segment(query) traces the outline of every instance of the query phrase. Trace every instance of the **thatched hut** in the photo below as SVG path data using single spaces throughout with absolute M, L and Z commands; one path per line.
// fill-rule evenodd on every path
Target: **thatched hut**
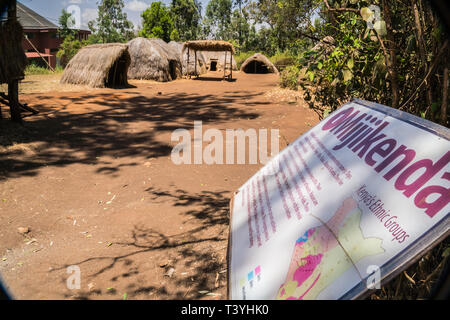
M 11 120 L 17 122 L 22 122 L 21 111 L 21 105 L 19 101 L 18 91 L 19 81 L 24 78 L 24 72 L 27 62 L 22 46 L 23 30 L 21 25 L 17 20 L 17 4 L 15 0 L 11 0 L 1 3 L 0 8 L 0 84 L 4 83 L 8 83 L 8 95 L 0 93 L 0 103 L 10 107 Z M 1 105 L 0 107 L 0 119 L 2 119 Z
M 79 84 L 97 88 L 110 87 L 123 87 L 128 85 L 127 74 L 130 63 L 130 56 L 127 44 L 113 43 L 108 44 L 100 44 L 90 45 L 83 48 L 70 60 L 64 72 L 60 82 L 70 84 Z
M 24 78 L 24 72 L 27 62 L 22 45 L 23 30 L 19 22 L 15 20 L 7 20 L 0 23 L 0 83 L 8 83 L 12 80 L 20 80 Z
M 224 74 L 224 78 L 232 79 L 232 69 L 233 71 L 232 62 L 232 55 L 235 53 L 233 45 L 230 42 L 213 40 L 198 40 L 194 41 L 188 41 L 183 44 L 182 55 L 184 56 L 185 52 L 187 52 L 187 62 L 188 72 L 191 73 L 190 60 L 201 55 L 205 52 L 223 52 L 223 56 L 224 60 L 223 65 Z M 194 74 L 198 76 L 200 74 L 196 68 L 196 64 L 194 64 Z M 227 70 L 229 71 L 227 75 Z
M 188 41 L 184 43 L 183 48 L 183 52 L 186 48 L 190 48 L 191 50 L 200 51 L 221 51 L 223 52 L 228 51 L 234 54 L 235 52 L 233 45 L 230 42 L 218 40 L 197 40 L 195 41 Z
M 202 51 L 203 56 L 205 57 L 207 69 L 210 71 L 223 71 L 225 59 L 229 62 L 229 58 L 230 52 L 227 52 L 227 57 L 225 57 L 225 52 L 221 51 L 222 52 L 216 51 Z M 232 68 L 233 70 L 237 70 L 237 64 L 234 58 L 234 56 L 231 56 L 232 62 Z
M 260 53 L 257 53 L 245 60 L 241 66 L 240 70 L 246 73 L 273 73 L 277 74 L 279 73 L 277 69 L 273 63 L 265 56 Z
M 130 55 L 131 55 L 131 64 L 128 73 L 128 77 L 132 79 L 137 79 L 154 80 L 164 82 L 174 80 L 182 76 L 182 71 L 181 58 L 177 49 L 160 39 L 149 39 L 140 37 L 132 40 L 128 43 Z
M 191 75 L 195 74 L 194 73 L 195 68 L 193 62 L 194 58 L 190 56 L 190 66 L 188 70 L 187 66 L 188 56 L 187 50 L 183 52 L 183 43 L 175 42 L 176 41 L 172 41 L 168 43 L 178 54 L 180 58 L 182 65 L 182 73 L 183 75 L 187 75 L 187 71 L 189 70 Z M 196 60 L 198 74 L 205 74 L 207 71 L 207 66 L 206 61 L 204 56 L 201 52 L 197 52 L 197 62 Z

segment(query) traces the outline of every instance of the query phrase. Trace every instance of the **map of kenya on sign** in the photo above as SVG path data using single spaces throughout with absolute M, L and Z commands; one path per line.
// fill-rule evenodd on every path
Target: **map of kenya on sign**
M 236 192 L 231 203 L 231 217 L 228 256 L 228 293 L 230 299 L 249 300 L 275 299 L 286 300 L 319 299 L 350 299 L 361 298 L 373 288 L 391 279 L 450 233 L 450 130 L 438 125 L 395 109 L 361 100 L 353 100 L 340 108 L 284 149 Z

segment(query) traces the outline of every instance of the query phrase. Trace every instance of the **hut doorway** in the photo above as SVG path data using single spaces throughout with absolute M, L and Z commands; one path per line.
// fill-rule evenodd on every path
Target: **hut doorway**
M 112 88 L 120 87 L 124 87 L 128 84 L 127 79 L 127 68 L 128 70 L 126 57 L 123 55 L 115 61 L 113 65 L 110 69 L 108 73 L 108 77 L 105 80 L 105 87 Z
M 212 62 L 211 60 L 210 67 L 210 71 L 217 71 L 217 61 L 213 60 Z
M 251 61 L 244 69 L 244 72 L 247 73 L 261 74 L 265 74 L 270 72 L 268 68 L 264 63 L 260 61 L 254 60 L 255 61 Z
M 172 80 L 175 80 L 177 78 L 176 65 L 176 61 L 174 60 L 169 60 L 169 73 Z

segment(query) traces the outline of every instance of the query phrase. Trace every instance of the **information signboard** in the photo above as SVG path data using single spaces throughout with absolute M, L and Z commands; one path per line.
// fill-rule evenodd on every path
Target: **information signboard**
M 450 185 L 450 130 L 412 115 L 384 106 L 360 100 L 353 100 L 340 108 L 284 149 L 237 191 L 232 200 L 229 245 L 229 299 L 353 299 L 361 296 L 397 274 L 449 233 Z

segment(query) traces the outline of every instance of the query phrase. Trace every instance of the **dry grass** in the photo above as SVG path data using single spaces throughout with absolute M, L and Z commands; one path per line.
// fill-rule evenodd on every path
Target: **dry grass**
M 447 238 L 426 254 L 411 266 L 374 293 L 370 295 L 369 299 L 376 300 L 409 300 L 428 299 L 442 271 L 444 265 L 449 257 L 450 243 L 450 238 Z
M 31 125 L 26 127 L 8 120 L 4 120 L 0 122 L 0 153 L 17 154 L 21 154 L 29 156 L 33 156 L 38 148 L 40 143 L 33 141 L 32 135 L 36 133 Z
M 170 45 L 160 39 L 148 39 L 140 37 L 132 40 L 128 43 L 128 48 L 131 58 L 131 63 L 128 72 L 128 77 L 131 79 L 139 79 L 152 80 L 164 82 L 174 80 L 180 77 L 182 72 L 181 67 L 181 56 L 175 46 Z M 170 70 L 170 64 L 171 62 L 175 64 L 175 77 L 172 77 Z
M 82 91 L 84 92 L 94 90 L 90 87 L 81 85 L 65 84 L 61 84 L 60 81 L 62 73 L 51 73 L 53 74 L 37 75 L 26 75 L 24 80 L 19 83 L 19 94 L 27 94 L 44 93 L 53 91 L 64 92 Z M 3 83 L 0 87 L 0 92 L 7 92 L 7 85 Z
M 69 84 L 86 85 L 90 87 L 103 88 L 106 86 L 112 86 L 108 82 L 108 76 L 111 68 L 123 60 L 123 66 L 117 69 L 117 81 L 112 85 L 120 86 L 125 86 L 128 84 L 127 79 L 127 71 L 130 64 L 130 57 L 127 44 L 111 43 L 109 44 L 102 44 L 90 45 L 82 48 L 68 64 L 61 79 L 62 84 Z
M 300 105 L 305 106 L 304 100 L 303 97 L 303 92 L 300 90 L 297 91 L 278 87 L 268 91 L 264 94 L 265 97 L 271 101 L 276 101 L 282 103 L 296 105 Z
M 230 42 L 219 40 L 197 40 L 195 41 L 188 41 L 184 43 L 182 51 L 183 50 L 184 52 L 188 47 L 190 50 L 203 51 L 231 51 L 234 55 L 235 51 L 233 46 Z

